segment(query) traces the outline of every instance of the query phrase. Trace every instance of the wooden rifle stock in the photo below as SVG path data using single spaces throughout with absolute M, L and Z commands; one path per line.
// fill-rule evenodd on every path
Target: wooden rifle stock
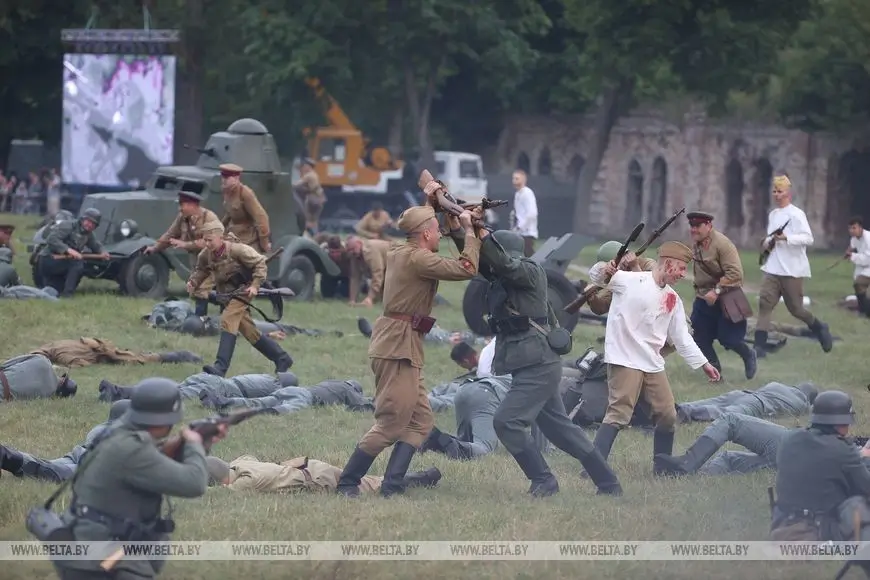
M 105 257 L 100 254 L 81 254 L 83 260 L 100 260 L 109 259 L 109 257 Z M 52 258 L 59 260 L 63 260 L 74 259 L 71 255 L 67 254 L 52 254 Z
M 256 415 L 266 413 L 272 409 L 266 408 L 256 408 L 229 414 L 218 415 L 193 421 L 187 427 L 202 436 L 204 446 L 206 450 L 210 449 L 212 439 L 218 434 L 221 425 L 233 426 Z M 179 433 L 171 437 L 160 445 L 161 452 L 177 461 L 181 461 L 181 453 L 185 441 Z
M 423 170 L 418 181 L 418 185 L 423 192 L 429 184 L 433 182 L 437 183 L 439 187 L 434 192 L 436 200 L 436 205 L 432 208 L 439 213 L 445 213 L 457 217 L 464 211 L 479 206 L 485 209 L 489 209 L 483 202 L 494 204 L 488 207 L 496 207 L 500 205 L 507 205 L 507 201 L 497 200 L 485 200 L 476 204 L 465 204 L 455 199 L 449 192 L 442 182 L 435 180 L 431 173 L 427 170 Z M 471 221 L 475 227 L 493 231 L 481 218 L 475 218 Z

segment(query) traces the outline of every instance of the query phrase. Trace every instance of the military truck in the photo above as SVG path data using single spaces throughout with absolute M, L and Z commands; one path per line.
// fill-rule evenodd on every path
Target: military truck
M 146 255 L 142 252 L 165 232 L 178 213 L 178 191 L 188 191 L 204 196 L 203 205 L 223 217 L 221 181 L 218 166 L 224 163 L 235 163 L 243 168 L 242 182 L 252 188 L 269 215 L 274 249 L 285 248 L 280 257 L 269 264 L 268 279 L 277 285 L 292 288 L 298 301 L 313 299 L 316 274 L 339 275 L 340 269 L 314 240 L 301 236 L 304 220 L 293 192 L 290 174 L 282 171 L 273 137 L 262 123 L 246 117 L 234 122 L 226 130 L 212 134 L 203 148 L 196 149 L 200 154 L 195 166 L 167 166 L 158 168 L 143 190 L 117 193 L 98 193 L 85 196 L 79 212 L 94 207 L 102 212 L 102 221 L 95 233 L 111 257 L 108 261 L 88 260 L 85 266 L 85 277 L 117 281 L 124 295 L 157 298 L 166 295 L 173 270 L 183 281 L 188 279 L 192 265 L 187 251 L 170 248 L 162 252 Z M 49 224 L 37 232 L 28 250 L 33 254 L 40 250 L 53 224 Z M 34 281 L 38 283 L 38 273 L 34 271 Z

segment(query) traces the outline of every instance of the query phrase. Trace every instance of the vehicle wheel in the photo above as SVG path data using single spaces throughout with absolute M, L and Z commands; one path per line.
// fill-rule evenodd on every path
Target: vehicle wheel
M 127 260 L 122 266 L 118 280 L 122 293 L 134 297 L 161 298 L 167 294 L 170 275 L 170 269 L 164 258 L 158 255 L 146 255 L 138 252 L 134 257 Z
M 32 266 L 32 277 L 33 283 L 35 287 L 40 289 L 45 287 L 43 279 L 38 266 L 38 261 L 37 264 Z
M 279 281 L 281 287 L 286 287 L 291 289 L 295 292 L 294 300 L 301 301 L 311 301 L 314 297 L 314 290 L 316 274 L 316 268 L 310 259 L 304 255 L 294 255 L 289 262 L 289 266 L 283 278 Z
M 462 308 L 464 317 L 469 329 L 476 334 L 482 336 L 489 336 L 491 332 L 485 320 L 484 316 L 488 314 L 487 309 L 486 297 L 489 289 L 489 282 L 482 277 L 476 276 L 469 283 L 463 297 Z
M 579 320 L 579 313 L 569 314 L 562 309 L 578 296 L 578 291 L 574 284 L 558 271 L 546 270 L 548 285 L 548 297 L 559 322 L 560 325 L 569 331 L 573 331 Z

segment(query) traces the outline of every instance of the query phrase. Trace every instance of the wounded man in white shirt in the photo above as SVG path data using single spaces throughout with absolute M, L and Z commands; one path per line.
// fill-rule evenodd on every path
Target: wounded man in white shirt
M 677 417 L 674 398 L 665 369 L 665 363 L 660 351 L 669 338 L 680 356 L 694 369 L 702 368 L 711 382 L 720 381 L 720 373 L 705 357 L 690 334 L 682 301 L 670 285 L 685 277 L 688 263 L 692 260 L 692 250 L 679 242 L 666 242 L 659 247 L 657 263 L 652 271 L 637 272 L 620 270 L 614 261 L 594 266 L 589 273 L 591 283 L 610 290 L 613 296 L 605 332 L 605 361 L 608 365 L 608 382 L 609 402 L 603 421 L 596 434 L 594 445 L 606 459 L 620 430 L 629 425 L 639 397 L 643 396 L 650 407 L 654 429 L 653 455 L 670 452 L 673 448 Z M 631 263 L 637 258 L 628 252 L 620 262 Z M 665 473 L 653 468 L 657 476 Z

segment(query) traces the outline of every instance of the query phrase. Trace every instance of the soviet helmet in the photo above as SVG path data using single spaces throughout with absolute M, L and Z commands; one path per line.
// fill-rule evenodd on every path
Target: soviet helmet
M 850 425 L 854 423 L 854 411 L 852 405 L 852 399 L 847 393 L 836 390 L 831 390 L 820 393 L 816 398 L 812 406 L 810 421 L 811 424 L 820 425 Z
M 80 217 L 80 220 L 84 220 L 86 219 L 92 221 L 97 228 L 100 224 L 101 220 L 101 212 L 96 208 L 91 207 L 85 210 Z
M 513 257 L 524 257 L 524 239 L 518 234 L 508 230 L 497 230 L 491 234 L 495 240 L 502 246 L 507 254 Z
M 597 253 L 597 262 L 609 262 L 615 259 L 622 245 L 619 241 L 608 241 L 600 246 Z
M 135 425 L 160 427 L 174 425 L 180 421 L 183 415 L 181 397 L 177 382 L 167 378 L 154 377 L 146 379 L 135 385 L 130 400 L 130 408 L 126 415 L 129 422 Z

